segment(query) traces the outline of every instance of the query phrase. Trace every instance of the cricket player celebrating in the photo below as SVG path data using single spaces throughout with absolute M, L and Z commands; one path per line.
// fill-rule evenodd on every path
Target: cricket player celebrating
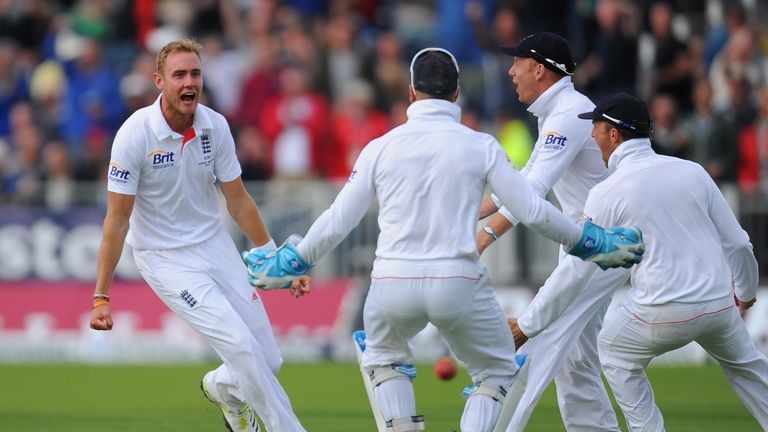
M 664 424 L 644 369 L 654 357 L 695 341 L 718 361 L 733 389 L 764 430 L 768 430 L 768 358 L 754 347 L 739 313 L 755 304 L 758 283 L 758 268 L 748 236 L 741 228 L 723 196 L 707 172 L 698 164 L 672 157 L 657 155 L 651 148 L 650 135 L 653 125 L 643 100 L 624 94 L 607 98 L 593 110 L 578 116 L 593 121 L 593 135 L 611 172 L 610 176 L 591 190 L 584 211 L 597 222 L 615 224 L 641 224 L 648 251 L 642 263 L 631 270 L 616 269 L 603 272 L 614 282 L 604 287 L 619 287 L 631 277 L 631 287 L 623 304 L 607 318 L 598 338 L 599 357 L 606 377 L 625 416 L 630 431 L 663 432 Z M 576 297 L 585 295 L 585 288 L 598 272 L 576 260 L 566 258 L 554 272 L 561 277 L 549 279 L 513 327 L 516 341 L 520 343 L 546 329 Z M 604 301 L 598 296 L 586 292 L 592 303 Z
M 263 223 L 257 207 L 245 190 L 240 177 L 241 169 L 235 155 L 234 140 L 224 117 L 199 103 L 203 82 L 200 54 L 202 47 L 194 41 L 180 40 L 168 44 L 159 51 L 154 79 L 161 94 L 153 105 L 137 110 L 118 131 L 113 144 L 108 176 L 108 204 L 99 256 L 93 308 L 90 324 L 96 330 L 110 330 L 113 325 L 109 305 L 109 294 L 115 270 L 125 241 L 132 246 L 136 263 L 144 279 L 167 306 L 205 337 L 224 363 L 203 377 L 202 386 L 205 395 L 221 408 L 229 431 L 258 431 L 254 408 L 270 432 L 305 431 L 293 412 L 286 394 L 276 378 L 282 359 L 261 300 L 248 283 L 248 275 L 236 248 L 221 221 L 216 183 L 221 187 L 230 214 L 253 243 L 268 249 L 275 247 Z M 298 280 L 292 289 L 297 296 L 304 292 L 306 280 Z
M 509 162 L 498 142 L 490 135 L 474 131 L 460 124 L 460 108 L 454 104 L 459 95 L 459 68 L 453 55 L 440 48 L 426 48 L 415 55 L 411 64 L 410 104 L 407 122 L 368 144 L 361 153 L 348 180 L 329 209 L 317 219 L 299 245 L 286 244 L 275 253 L 256 250 L 243 256 L 258 285 L 278 286 L 303 273 L 335 246 L 357 225 L 374 200 L 378 197 L 380 233 L 372 273 L 372 282 L 364 307 L 364 325 L 367 336 L 362 365 L 371 382 L 374 412 L 386 422 L 378 431 L 410 432 L 424 429 L 423 417 L 416 415 L 416 403 L 411 379 L 415 374 L 409 340 L 430 322 L 438 328 L 457 358 L 463 362 L 476 386 L 470 390 L 461 420 L 461 431 L 487 432 L 493 430 L 508 388 L 512 385 L 518 372 L 514 342 L 502 310 L 493 293 L 488 272 L 479 259 L 474 237 L 479 206 L 486 184 L 490 184 L 515 217 L 538 232 L 566 246 L 571 254 L 608 266 L 629 266 L 640 260 L 644 248 L 638 228 L 603 229 L 588 222 L 581 228 L 536 194 Z
M 570 77 L 575 69 L 568 41 L 553 33 L 537 32 L 521 40 L 517 46 L 501 46 L 502 52 L 514 56 L 514 62 L 509 71 L 520 101 L 529 104 L 528 110 L 538 118 L 539 135 L 531 156 L 521 173 L 539 196 L 544 197 L 552 190 L 565 214 L 573 220 L 581 218 L 584 204 L 590 189 L 608 175 L 600 156 L 600 151 L 590 135 L 590 126 L 576 119 L 577 114 L 593 108 L 594 104 L 584 95 L 576 91 Z M 557 387 L 557 398 L 563 422 L 569 432 L 606 431 L 619 431 L 618 421 L 602 381 L 596 344 L 597 335 L 609 303 L 610 299 L 599 305 L 573 304 L 565 317 L 534 342 L 520 351 L 529 355 L 531 359 L 528 382 L 512 422 L 515 430 L 522 431 L 540 397 L 554 377 Z M 491 243 L 518 222 L 502 205 L 487 225 L 477 233 L 478 250 L 482 253 Z M 483 219 L 497 210 L 497 203 L 487 198 L 483 203 L 480 214 Z M 601 273 L 591 281 L 601 293 L 607 291 L 601 284 L 610 283 Z M 566 250 L 560 250 L 560 262 L 567 256 Z

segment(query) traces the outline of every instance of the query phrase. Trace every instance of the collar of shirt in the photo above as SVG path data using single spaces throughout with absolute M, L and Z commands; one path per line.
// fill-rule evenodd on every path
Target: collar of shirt
M 616 148 L 609 158 L 608 163 L 609 172 L 612 173 L 618 168 L 622 161 L 629 160 L 636 160 L 650 156 L 655 155 L 655 153 L 652 149 L 650 140 L 647 138 L 640 138 L 636 139 L 632 139 L 624 142 Z
M 575 90 L 570 76 L 564 76 L 546 90 L 528 107 L 528 111 L 539 118 L 546 117 L 555 106 L 558 99 L 556 96 L 566 89 Z
M 158 140 L 161 141 L 170 137 L 175 139 L 184 138 L 184 136 L 172 130 L 166 121 L 163 115 L 160 104 L 162 95 L 160 95 L 151 107 L 151 112 L 149 115 L 149 120 L 150 126 Z M 206 112 L 199 103 L 194 115 L 193 128 L 197 133 L 204 129 L 213 129 L 213 123 L 207 112 Z
M 440 99 L 423 99 L 414 102 L 407 108 L 407 116 L 409 120 L 424 120 L 449 119 L 460 123 L 461 109 L 458 105 L 448 101 Z

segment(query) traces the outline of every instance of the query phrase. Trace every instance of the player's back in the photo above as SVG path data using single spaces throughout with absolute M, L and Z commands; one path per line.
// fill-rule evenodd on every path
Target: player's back
M 604 195 L 603 199 L 616 201 L 612 204 L 616 224 L 625 225 L 636 224 L 642 228 L 646 251 L 642 263 L 632 269 L 632 295 L 637 304 L 654 305 L 676 302 L 687 303 L 714 300 L 731 295 L 731 273 L 726 261 L 719 233 L 710 215 L 720 193 L 703 168 L 693 162 L 654 154 L 648 145 L 647 156 L 642 159 L 624 161 L 610 178 L 596 187 L 595 191 Z
M 460 124 L 443 110 L 459 110 L 455 105 L 439 100 L 418 101 L 416 113 L 409 110 L 409 121 L 368 145 L 376 147 L 375 168 L 374 181 L 379 203 L 379 225 L 381 230 L 377 251 L 377 257 L 395 259 L 438 259 L 477 255 L 474 239 L 480 200 L 484 191 L 488 168 L 489 152 L 495 142 L 489 135 L 476 132 Z

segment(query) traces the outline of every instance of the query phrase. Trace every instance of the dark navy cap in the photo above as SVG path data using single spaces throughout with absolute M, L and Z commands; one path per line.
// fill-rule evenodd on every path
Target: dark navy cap
M 432 47 L 421 50 L 413 57 L 410 68 L 411 80 L 414 89 L 432 96 L 438 96 L 442 97 L 451 95 L 456 92 L 459 81 L 459 69 L 458 64 L 454 56 L 448 51 L 441 48 Z
M 597 104 L 593 111 L 584 113 L 577 115 L 581 119 L 605 121 L 618 128 L 642 135 L 649 136 L 653 130 L 653 123 L 646 104 L 643 100 L 625 93 L 620 93 L 608 97 Z
M 576 66 L 573 60 L 569 44 L 566 39 L 556 34 L 548 32 L 538 32 L 530 35 L 521 40 L 517 45 L 500 46 L 499 49 L 504 53 L 511 56 L 531 58 L 539 62 L 549 69 L 562 75 L 573 75 Z

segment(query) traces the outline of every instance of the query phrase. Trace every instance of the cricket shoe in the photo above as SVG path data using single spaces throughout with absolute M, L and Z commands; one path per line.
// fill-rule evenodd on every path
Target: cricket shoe
M 215 387 L 209 379 L 211 372 L 207 372 L 201 380 L 201 389 L 206 398 L 211 402 L 218 406 L 222 412 L 227 430 L 231 432 L 259 432 L 258 420 L 254 412 L 247 403 L 241 408 L 234 407 L 223 400 L 215 393 Z

